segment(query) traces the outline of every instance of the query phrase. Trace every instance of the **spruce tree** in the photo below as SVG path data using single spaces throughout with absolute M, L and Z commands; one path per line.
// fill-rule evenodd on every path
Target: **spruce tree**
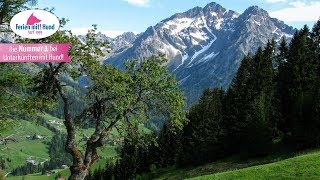
M 183 138 L 183 144 L 182 155 L 180 159 L 180 164 L 202 164 L 216 159 L 224 155 L 224 150 L 223 141 L 225 137 L 225 131 L 223 123 L 223 104 L 225 92 L 222 89 L 216 88 L 212 90 L 208 89 L 204 90 L 203 94 L 200 99 L 198 104 L 192 107 L 188 115 L 189 123 L 184 129 Z
M 164 167 L 171 165 L 173 165 L 177 162 L 177 158 L 181 148 L 181 130 L 172 123 L 169 122 L 171 121 L 166 121 L 161 130 L 158 138 L 159 154 L 159 164 Z
M 318 20 L 315 24 L 313 28 L 310 36 L 311 36 L 312 41 L 315 48 L 314 47 L 315 53 L 315 61 L 317 68 L 317 76 L 320 77 L 320 20 Z
M 249 84 L 249 96 L 251 95 L 249 103 L 251 107 L 250 106 L 248 117 L 247 116 L 248 124 L 247 134 L 248 139 L 247 144 L 248 152 L 251 156 L 258 155 L 262 155 L 268 152 L 272 141 L 272 133 L 271 129 L 273 125 L 272 120 L 274 110 L 272 105 L 273 91 L 273 65 L 272 65 L 274 54 L 274 49 L 275 43 L 273 40 L 270 42 L 268 42 L 263 52 L 260 48 L 259 48 L 253 60 L 252 71 Z
M 250 75 L 250 71 L 252 64 L 252 57 L 246 56 L 242 61 L 237 73 L 230 86 L 227 92 L 226 101 L 226 111 L 225 118 L 226 116 L 227 139 L 228 149 L 229 153 L 235 153 L 240 152 L 243 141 L 243 135 L 247 132 L 245 130 L 247 122 L 246 118 L 248 115 L 249 103 L 248 105 L 249 97 L 249 90 L 248 86 Z
M 316 81 L 314 85 L 314 91 L 313 106 L 313 110 L 312 119 L 315 124 L 314 131 L 314 138 L 316 139 L 314 143 L 316 146 L 320 146 L 320 137 L 319 133 L 315 133 L 320 129 L 320 82 L 320 20 L 318 20 L 315 24 L 310 35 L 311 39 L 311 43 L 313 48 L 313 57 L 316 68 Z
M 127 134 L 125 138 L 123 143 L 124 143 L 120 153 L 120 159 L 115 169 L 116 178 L 121 179 L 131 179 L 138 175 L 149 171 L 152 163 L 158 163 L 152 160 L 154 160 L 153 154 L 151 154 L 151 147 L 154 147 L 155 143 L 155 138 L 154 134 L 146 134 L 140 130 L 139 130 L 138 126 L 132 126 L 127 128 Z M 105 176 L 107 176 L 108 171 L 104 171 Z
M 317 73 L 317 66 L 315 65 L 314 54 L 309 33 L 309 30 L 306 25 L 302 30 L 296 32 L 290 44 L 288 55 L 287 71 L 288 75 L 288 83 L 284 89 L 288 94 L 288 112 L 284 112 L 286 124 L 290 130 L 287 138 L 291 144 L 298 148 L 303 148 L 310 147 L 314 146 L 318 138 L 313 136 L 317 134 L 319 124 L 316 119 L 312 117 L 313 115 L 315 91 L 315 86 L 317 79 L 316 75 Z
M 106 180 L 112 180 L 114 176 L 115 170 L 115 164 L 113 162 L 109 162 L 106 164 L 105 171 L 103 173 L 103 179 Z
M 245 57 L 228 91 L 226 100 L 227 118 L 228 141 L 230 141 L 229 149 L 230 149 L 235 153 L 240 153 L 244 159 L 250 156 L 262 155 L 267 153 L 272 141 L 272 127 L 275 126 L 273 119 L 274 110 L 272 105 L 273 97 L 273 73 L 274 49 L 275 43 L 273 40 L 268 42 L 264 50 L 259 47 L 256 53 L 253 57 Z
M 122 179 L 132 179 L 136 175 L 138 160 L 138 147 L 137 149 L 139 139 L 138 134 L 138 129 L 136 128 L 128 128 L 127 136 L 125 137 L 123 146 L 121 150 L 120 156 L 121 158 L 118 163 L 117 170 L 117 178 Z
M 275 70 L 274 83 L 274 92 L 275 92 L 274 96 L 273 101 L 275 108 L 274 120 L 277 121 L 277 129 L 280 129 L 279 130 L 277 134 L 280 138 L 281 137 L 289 132 L 289 128 L 286 123 L 286 119 L 287 115 L 289 112 L 289 98 L 288 94 L 289 94 L 287 87 L 290 79 L 288 71 L 288 46 L 285 38 L 282 38 L 280 45 L 278 49 L 278 53 L 276 56 L 276 63 L 277 65 Z

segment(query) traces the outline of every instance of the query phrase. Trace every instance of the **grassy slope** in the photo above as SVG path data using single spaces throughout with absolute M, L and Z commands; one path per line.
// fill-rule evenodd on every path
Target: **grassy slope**
M 104 168 L 108 158 L 117 156 L 117 152 L 116 152 L 114 147 L 110 146 L 107 146 L 102 149 L 99 150 L 99 154 L 103 154 L 101 155 L 101 159 L 95 163 L 91 169 L 91 171 L 95 171 L 93 170 L 100 168 L 98 167 Z M 56 173 L 50 176 L 43 175 L 40 173 L 35 173 L 37 174 L 32 174 L 24 176 L 20 176 L 8 177 L 7 180 L 22 180 L 23 178 L 26 180 L 54 180 L 56 175 L 59 173 Z M 58 169 L 57 171 L 61 173 L 62 177 L 66 179 L 70 176 L 70 172 L 69 169 Z
M 281 153 L 271 155 L 265 158 L 253 159 L 245 162 L 240 160 L 236 157 L 232 157 L 197 167 L 182 168 L 172 167 L 159 169 L 154 173 L 145 174 L 141 177 L 151 177 L 155 179 L 186 179 L 190 178 L 203 179 L 320 179 L 320 149 L 315 149 L 313 150 L 309 150 L 298 153 L 294 153 L 285 151 Z
M 20 176 L 10 177 L 6 179 L 9 180 L 23 180 L 21 179 L 28 180 L 55 180 L 55 176 L 59 173 L 54 174 L 50 176 L 41 175 L 41 173 L 37 173 L 37 174 L 28 175 L 24 176 Z M 69 175 L 70 174 L 68 169 L 59 169 L 58 171 L 61 173 L 62 177 L 67 178 Z
M 26 163 L 26 159 L 31 156 L 38 162 L 42 162 L 49 159 L 48 148 L 45 143 L 50 141 L 53 135 L 53 132 L 46 128 L 31 121 L 20 120 L 16 120 L 13 126 L 1 132 L 1 136 L 6 137 L 12 135 L 12 137 L 16 138 L 17 142 L 10 142 L 6 145 L 0 145 L 0 157 L 5 159 L 10 158 L 12 162 L 7 162 L 6 172 L 9 172 L 13 169 Z M 118 156 L 114 146 L 106 146 L 99 149 L 98 152 L 101 158 L 93 167 L 93 169 L 99 168 L 99 166 L 104 167 L 107 160 L 113 157 Z M 49 177 L 38 174 L 34 174 L 25 176 L 26 179 L 54 179 L 55 175 Z M 25 137 L 28 135 L 32 135 L 37 134 L 48 136 L 43 140 L 30 140 Z M 86 130 L 79 130 L 79 134 L 77 136 L 77 141 L 79 141 L 83 135 L 89 136 L 93 131 L 93 129 Z M 55 120 L 62 123 L 62 120 L 51 116 L 47 114 L 43 116 L 45 120 Z M 69 173 L 69 169 L 65 170 L 61 170 L 62 175 L 66 175 L 63 177 L 68 177 Z M 22 179 L 22 176 L 18 177 L 9 177 L 6 179 L 15 180 Z M 51 124 L 51 126 L 64 130 L 64 126 L 54 125 L 56 124 Z M 112 132 L 112 134 L 117 134 L 116 132 Z
M 204 176 L 198 177 L 193 179 L 239 179 L 296 179 L 320 179 L 320 152 L 315 152 L 303 155 L 302 155 L 277 162 L 273 163 L 246 168 L 239 170 L 231 171 Z
M 240 162 L 235 160 L 235 158 L 226 159 L 198 167 L 192 168 L 179 169 L 172 167 L 158 170 L 154 177 L 161 179 L 177 179 L 195 177 L 195 179 L 277 179 L 320 179 L 320 151 L 313 151 L 313 152 L 287 159 L 289 156 L 274 155 L 266 158 L 251 160 L 247 162 Z M 10 157 L 11 161 L 8 167 L 9 170 L 17 166 L 25 163 L 25 159 L 30 156 L 34 156 L 36 160 L 43 161 L 49 158 L 47 147 L 44 142 L 49 141 L 53 135 L 52 132 L 45 128 L 32 122 L 17 120 L 15 128 L 9 129 L 2 133 L 3 136 L 8 136 L 12 134 L 19 141 L 15 143 L 10 143 L 6 146 L 0 145 L 0 157 Z M 101 160 L 94 165 L 93 169 L 104 166 L 107 159 L 118 156 L 113 146 L 106 146 L 98 151 L 101 156 Z M 56 174 L 49 177 L 38 174 L 24 176 L 25 179 L 44 180 L 53 180 Z M 44 140 L 28 140 L 24 137 L 35 133 L 49 136 Z M 64 178 L 69 177 L 69 169 L 59 170 Z M 9 177 L 8 180 L 21 180 L 22 176 L 18 177 Z M 45 119 L 56 119 L 46 114 Z M 87 130 L 82 133 L 87 134 L 91 132 L 91 130 Z
M 27 158 L 31 156 L 37 161 L 42 162 L 49 158 L 47 146 L 44 142 L 49 142 L 53 135 L 51 131 L 35 123 L 27 121 L 21 120 L 17 120 L 14 127 L 7 129 L 4 133 L 3 131 L 1 135 L 5 137 L 10 136 L 16 139 L 18 142 L 13 142 L 9 141 L 8 145 L 0 145 L 0 157 L 5 158 L 5 159 L 10 158 L 11 162 L 8 163 L 6 171 L 9 171 L 18 166 L 25 164 Z M 48 136 L 42 140 L 30 140 L 26 138 L 27 135 L 31 135 L 38 134 Z

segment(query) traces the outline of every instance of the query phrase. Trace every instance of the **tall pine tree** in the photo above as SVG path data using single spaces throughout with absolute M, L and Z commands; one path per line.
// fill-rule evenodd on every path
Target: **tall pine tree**
M 248 148 L 248 152 L 250 156 L 259 155 L 267 153 L 269 149 L 272 142 L 272 126 L 275 126 L 272 121 L 273 113 L 274 111 L 272 103 L 273 97 L 273 65 L 272 65 L 274 54 L 274 49 L 275 43 L 273 40 L 270 42 L 268 42 L 264 50 L 258 49 L 258 50 L 253 60 L 251 71 L 251 75 L 249 79 L 249 102 L 250 106 L 249 113 L 247 117 L 248 122 L 247 133 L 247 144 L 245 149 Z
M 286 124 L 290 130 L 288 138 L 291 144 L 298 148 L 312 147 L 316 144 L 318 144 L 319 138 L 314 136 L 318 134 L 319 121 L 313 118 L 313 112 L 315 92 L 315 85 L 317 81 L 317 67 L 315 63 L 315 55 L 313 50 L 309 33 L 309 30 L 306 25 L 302 30 L 296 32 L 290 44 L 288 55 L 287 71 L 288 75 L 287 79 L 288 83 L 284 88 L 284 91 L 288 92 L 288 112 L 283 112 Z
M 249 104 L 247 103 L 249 100 L 249 96 L 248 85 L 251 71 L 250 71 L 252 64 L 252 57 L 246 56 L 242 61 L 237 73 L 230 86 L 227 93 L 226 100 L 226 112 L 225 116 L 226 120 L 227 136 L 227 144 L 229 153 L 235 153 L 240 152 L 243 141 L 243 137 L 246 132 L 245 128 L 247 123 L 246 118 L 248 115 Z
M 225 131 L 223 121 L 223 107 L 225 92 L 221 89 L 216 88 L 212 90 L 208 89 L 204 90 L 203 94 L 200 99 L 198 104 L 192 107 L 188 115 L 189 123 L 184 129 L 182 155 L 180 163 L 189 164 L 200 164 L 208 162 L 223 156 L 225 153 L 224 148 L 223 141 L 225 137 Z
M 245 158 L 258 155 L 265 154 L 270 146 L 272 139 L 272 126 L 275 126 L 272 122 L 274 110 L 272 105 L 273 95 L 273 58 L 275 42 L 271 40 L 267 45 L 263 51 L 260 47 L 253 57 L 245 57 L 231 86 L 228 91 L 227 100 L 227 117 L 229 140 L 231 142 L 229 148 L 235 152 L 233 153 L 239 153 Z
M 289 108 L 290 104 L 288 93 L 289 94 L 287 87 L 289 82 L 288 63 L 288 46 L 285 38 L 282 38 L 280 45 L 278 49 L 278 53 L 276 56 L 276 65 L 274 81 L 274 90 L 275 92 L 273 101 L 274 103 L 275 108 L 275 112 L 274 117 L 277 122 L 277 128 L 279 129 L 278 134 L 278 135 L 281 139 L 284 133 L 285 134 L 289 133 L 289 127 L 286 122 L 286 117 L 289 112 Z
M 158 138 L 159 154 L 158 152 L 159 158 L 159 165 L 165 167 L 170 165 L 174 165 L 177 161 L 181 148 L 181 136 L 182 132 L 175 124 L 170 122 L 171 121 L 166 121 L 161 130 Z

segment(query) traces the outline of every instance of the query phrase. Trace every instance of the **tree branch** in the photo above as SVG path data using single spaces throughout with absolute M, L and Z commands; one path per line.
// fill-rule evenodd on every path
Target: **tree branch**
M 62 87 L 59 80 L 57 75 L 54 75 L 54 77 L 55 85 L 61 98 L 62 98 L 64 107 L 64 123 L 66 127 L 67 132 L 66 151 L 72 155 L 73 159 L 73 167 L 71 168 L 82 168 L 78 166 L 84 165 L 83 164 L 83 160 L 81 151 L 77 148 L 76 144 L 75 140 L 76 142 L 75 136 L 76 134 L 74 122 L 71 116 L 70 109 L 70 105 L 69 100 L 66 94 L 63 92 Z M 52 65 L 50 62 L 50 66 L 52 67 Z M 61 64 L 60 68 L 62 66 Z M 53 73 L 55 70 L 52 72 Z
M 98 147 L 102 147 L 107 136 L 111 131 L 113 127 L 118 121 L 119 120 L 114 120 L 116 121 L 111 122 L 108 127 L 103 130 L 100 134 L 99 139 L 95 141 L 94 140 L 90 138 L 91 139 L 87 141 L 87 146 L 86 150 L 84 163 L 85 167 L 89 167 L 96 162 L 99 158 L 98 154 L 97 153 L 97 149 Z

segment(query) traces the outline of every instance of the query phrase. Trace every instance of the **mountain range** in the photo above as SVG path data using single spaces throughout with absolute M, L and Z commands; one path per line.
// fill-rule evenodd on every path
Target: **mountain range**
M 188 103 L 191 104 L 197 100 L 204 88 L 213 87 L 218 87 L 227 88 L 230 84 L 244 56 L 255 52 L 257 48 L 266 44 L 268 40 L 274 39 L 277 41 L 284 37 L 290 40 L 296 30 L 278 19 L 269 17 L 268 12 L 256 6 L 252 6 L 248 8 L 241 14 L 232 10 L 228 10 L 217 3 L 212 2 L 203 7 L 196 7 L 185 12 L 176 14 L 150 27 L 144 32 L 138 35 L 131 33 L 126 33 L 114 39 L 105 37 L 111 44 L 114 49 L 113 53 L 104 61 L 122 69 L 124 60 L 135 59 L 161 53 L 165 54 L 169 60 L 166 65 L 170 71 L 176 75 L 176 79 L 180 82 L 180 87 L 185 93 L 188 99 Z
M 252 6 L 248 8 L 241 14 L 232 10 L 228 10 L 217 3 L 212 2 L 203 7 L 196 7 L 184 12 L 176 14 L 146 29 L 146 31 L 137 35 L 131 32 L 127 32 L 115 38 L 111 38 L 102 33 L 98 33 L 98 40 L 109 42 L 113 50 L 105 59 L 101 59 L 104 63 L 110 63 L 119 68 L 123 68 L 123 61 L 145 57 L 161 53 L 165 54 L 169 61 L 166 64 L 170 72 L 174 73 L 177 79 L 180 83 L 180 87 L 185 93 L 189 105 L 196 102 L 204 89 L 210 87 L 221 87 L 225 89 L 229 86 L 244 56 L 255 52 L 257 48 L 266 44 L 268 40 L 274 38 L 277 42 L 284 36 L 289 42 L 296 30 L 278 19 L 269 17 L 268 12 L 256 6 Z M 0 41 L 5 42 L 12 41 L 12 34 L 0 32 Z M 85 36 L 79 36 L 80 39 L 85 43 Z

